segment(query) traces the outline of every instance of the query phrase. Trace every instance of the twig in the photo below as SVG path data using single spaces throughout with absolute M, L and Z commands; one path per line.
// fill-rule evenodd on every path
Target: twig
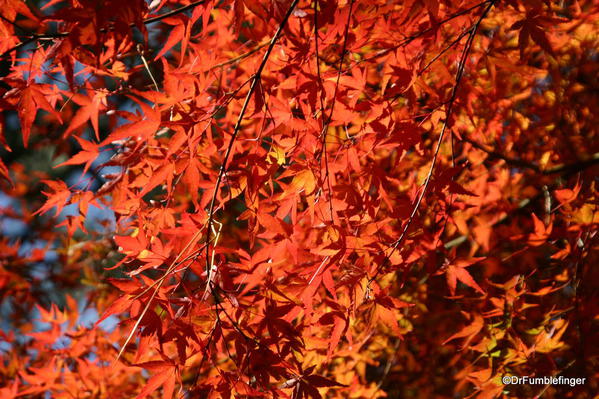
M 194 8 L 199 5 L 205 4 L 208 0 L 200 0 L 191 3 L 185 6 L 179 8 L 158 16 L 150 18 L 144 20 L 143 23 L 147 25 L 178 14 L 188 10 Z M 129 27 L 135 27 L 135 23 L 131 23 Z
M 449 124 L 458 89 L 462 78 L 468 56 L 475 36 L 479 26 L 494 4 L 496 0 L 492 0 L 482 13 L 477 22 L 470 30 L 470 34 L 467 41 L 459 62 L 456 75 L 456 82 L 453 87 L 448 105 L 444 122 L 434 152 L 430 167 L 424 182 L 421 187 L 421 191 L 414 205 L 412 210 L 399 238 L 393 243 L 390 253 L 386 255 L 382 263 L 377 269 L 375 273 L 369 280 L 369 284 L 374 281 L 392 255 L 403 241 L 412 222 L 427 191 L 436 163 L 445 132 Z
M 467 29 L 463 32 L 455 39 L 448 45 L 436 55 L 422 68 L 418 71 L 418 75 L 420 75 L 426 71 L 429 67 L 441 57 L 449 50 L 454 46 L 461 41 L 461 39 L 470 33 L 471 28 L 470 28 L 468 29 Z
M 138 46 L 138 51 L 144 66 L 146 70 L 152 81 L 156 91 L 159 92 L 160 90 L 156 81 L 151 71 L 148 63 L 144 55 L 144 53 L 141 45 Z
M 238 134 L 241 129 L 241 125 L 252 95 L 254 92 L 261 77 L 262 72 L 269 58 L 271 53 L 283 30 L 287 22 L 299 0 L 294 0 L 289 7 L 270 43 L 254 76 L 239 115 L 232 135 L 224 156 L 215 185 L 214 190 L 209 209 L 208 215 L 206 239 L 206 268 L 210 263 L 210 235 L 214 216 L 216 200 L 222 179 L 227 168 L 227 162 L 232 152 L 234 144 Z
M 467 241 L 469 235 L 462 235 L 444 244 L 444 248 L 448 250 L 454 247 L 456 247 Z M 517 207 L 512 210 L 519 210 L 524 208 L 530 204 L 534 200 L 527 198 L 518 203 Z M 504 222 L 509 218 L 509 214 L 505 214 L 493 223 L 490 227 L 493 227 Z
M 218 231 L 214 231 L 214 226 L 212 229 L 215 236 L 214 241 L 214 246 L 212 251 L 212 255 L 210 260 L 210 264 L 206 266 L 208 270 L 206 286 L 202 299 L 202 300 L 206 300 L 210 292 L 215 276 L 217 269 L 214 264 L 215 255 L 216 251 L 216 247 L 218 244 L 222 228 L 222 224 L 215 220 L 212 222 L 218 224 Z
M 435 25 L 417 32 L 403 39 L 400 43 L 393 46 L 380 51 L 376 54 L 370 57 L 366 57 L 356 62 L 356 65 L 363 62 L 368 61 L 387 54 L 398 49 L 407 45 L 413 41 L 419 38 L 433 30 L 433 29 L 442 25 L 454 19 L 464 15 L 484 5 L 489 3 L 490 0 L 486 0 L 463 10 L 457 12 L 451 15 L 440 21 Z M 492 0 L 493 3 L 497 0 Z M 350 66 L 349 70 L 350 69 L 354 66 Z
M 392 367 L 396 360 L 397 352 L 398 349 L 400 344 L 400 338 L 396 338 L 392 352 L 391 356 L 388 358 L 384 369 L 383 374 L 377 384 L 377 390 L 381 388 L 385 381 Z M 374 393 L 373 391 L 373 397 L 376 393 L 376 390 Z
M 542 173 L 542 170 L 536 165 L 522 160 L 509 157 L 501 153 L 495 151 L 487 146 L 480 143 L 469 138 L 463 135 L 462 140 L 469 143 L 474 147 L 488 154 L 492 158 L 504 160 L 507 163 L 516 166 L 524 168 L 530 169 L 538 173 Z
M 155 297 L 162 286 L 167 277 L 170 273 L 176 267 L 177 263 L 182 256 L 201 236 L 201 230 L 198 230 L 185 246 L 179 253 L 171 265 L 167 270 L 164 275 L 154 289 L 153 292 L 143 310 L 140 314 L 135 324 L 120 350 L 115 361 L 118 361 L 125 349 L 128 344 L 131 340 L 141 321 L 149 309 Z
M 599 152 L 593 154 L 590 159 L 582 161 L 569 164 L 562 164 L 540 171 L 544 174 L 547 175 L 563 173 L 575 173 L 578 171 L 585 169 L 594 165 L 599 164 Z
M 316 66 L 319 88 L 320 94 L 319 92 L 320 107 L 321 117 L 323 116 L 324 110 L 324 98 L 325 94 L 324 87 L 321 74 L 320 63 L 319 45 L 318 26 L 318 9 L 319 1 L 315 0 L 313 5 L 314 13 L 314 30 L 315 50 Z
M 215 65 L 210 68 L 209 71 L 223 67 L 241 60 L 246 58 L 257 52 L 261 49 L 267 46 L 270 42 L 270 40 L 261 43 L 256 46 L 247 52 L 228 60 Z
M 53 35 L 34 35 L 12 47 L 1 54 L 0 55 L 0 59 L 4 57 L 12 52 L 17 50 L 37 40 L 46 39 L 54 39 L 62 37 L 66 37 L 70 32 L 66 32 L 64 33 L 60 33 Z
M 327 147 L 326 138 L 328 129 L 332 120 L 333 115 L 342 72 L 343 63 L 347 49 L 347 42 L 354 1 L 350 0 L 349 11 L 344 33 L 344 37 L 341 54 L 339 61 L 335 86 L 329 114 L 326 120 L 324 120 L 324 115 L 322 115 L 323 119 L 323 125 L 321 133 L 325 167 L 325 178 L 328 188 L 328 202 L 331 220 L 331 223 L 334 224 L 334 216 L 332 202 L 332 196 L 333 192 L 330 182 L 330 176 Z M 322 91 L 323 90 L 319 67 L 318 68 L 321 90 L 321 107 L 323 106 Z M 316 25 L 315 27 L 316 37 L 318 34 Z M 317 46 L 315 51 L 318 51 Z M 324 112 L 323 108 L 320 109 Z M 316 44 L 318 39 L 316 38 Z
M 15 22 L 17 21 L 12 21 L 0 14 L 0 19 L 4 20 L 7 23 L 13 26 L 13 27 L 25 32 L 27 31 L 26 29 L 20 26 Z
M 7 55 L 37 40 L 50 39 L 56 39 L 68 36 L 72 32 L 59 32 L 55 34 L 35 34 L 11 48 L 7 50 L 0 55 L 0 58 L 3 58 Z M 202 4 L 207 2 L 209 0 L 199 0 L 201 1 L 196 1 L 189 4 L 161 15 L 143 20 L 143 24 L 146 25 L 159 21 L 178 14 Z M 129 27 L 133 28 L 137 26 L 135 23 L 130 23 Z M 99 32 L 106 32 L 107 28 L 102 28 Z
M 575 360 L 572 360 L 563 368 L 552 374 L 552 377 L 555 377 L 561 374 L 572 366 L 575 362 Z M 550 383 L 546 384 L 545 384 L 541 391 L 535 396 L 534 395 L 534 399 L 539 399 L 551 385 Z

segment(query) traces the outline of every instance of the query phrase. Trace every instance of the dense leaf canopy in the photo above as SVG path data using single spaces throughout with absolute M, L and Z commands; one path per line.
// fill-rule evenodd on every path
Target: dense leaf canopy
M 598 43 L 599 5 L 594 0 L 402 0 L 153 0 L 0 0 L 0 397 L 5 398 L 434 398 L 587 398 L 599 389 L 598 193 L 599 150 Z M 503 376 L 549 376 L 585 379 L 581 384 L 503 384 Z

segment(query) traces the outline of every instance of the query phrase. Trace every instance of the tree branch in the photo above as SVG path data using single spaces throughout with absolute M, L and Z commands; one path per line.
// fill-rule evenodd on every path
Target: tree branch
M 511 165 L 532 170 L 537 173 L 544 175 L 548 175 L 572 172 L 576 172 L 584 169 L 599 163 L 599 153 L 592 154 L 589 159 L 568 164 L 559 164 L 544 170 L 538 165 L 520 159 L 512 158 L 494 150 L 487 146 L 464 136 L 462 140 L 469 143 L 474 147 L 488 154 L 491 159 L 500 159 Z
M 324 120 L 324 115 L 323 98 L 324 88 L 320 71 L 318 51 L 318 47 L 316 47 L 317 63 L 317 69 L 319 80 L 321 94 L 320 96 L 323 127 L 320 135 L 322 139 L 322 152 L 324 153 L 325 173 L 325 179 L 327 183 L 328 193 L 328 203 L 331 220 L 331 223 L 334 224 L 334 212 L 332 202 L 332 195 L 333 193 L 330 181 L 330 175 L 328 153 L 326 140 L 327 132 L 333 117 L 342 71 L 343 63 L 347 49 L 347 42 L 352 14 L 354 1 L 350 0 L 348 16 L 345 28 L 342 49 L 338 67 L 336 81 L 332 99 L 330 111 L 328 117 Z M 318 35 L 317 26 L 315 26 L 315 38 L 316 46 L 318 46 Z M 315 9 L 315 19 L 318 12 Z
M 0 58 L 3 58 L 14 51 L 16 51 L 25 46 L 37 40 L 50 39 L 56 39 L 68 36 L 72 32 L 59 32 L 55 34 L 36 34 L 30 35 L 30 37 L 4 52 L 0 56 Z M 147 25 L 181 13 L 202 4 L 206 3 L 209 0 L 199 0 L 161 15 L 145 19 L 142 24 Z M 135 23 L 128 24 L 131 28 L 136 27 Z M 102 28 L 99 32 L 106 32 L 107 28 Z
M 549 169 L 542 171 L 538 172 L 545 175 L 558 174 L 562 174 L 567 175 L 579 172 L 594 165 L 599 164 L 599 153 L 595 153 L 589 160 L 567 164 L 557 165 Z M 450 249 L 454 247 L 457 247 L 466 242 L 469 236 L 466 234 L 457 237 L 444 244 L 444 249 Z M 530 198 L 524 199 L 518 203 L 517 207 L 512 210 L 519 210 L 524 208 L 532 203 L 544 194 L 540 193 Z M 508 213 L 497 220 L 492 226 L 493 227 L 506 221 L 510 216 Z M 536 165 L 531 165 L 537 168 Z
M 455 13 L 438 22 L 435 26 L 432 26 L 417 32 L 403 39 L 400 43 L 393 46 L 380 51 L 376 54 L 370 57 L 366 57 L 363 59 L 356 62 L 357 64 L 374 59 L 387 54 L 398 49 L 407 45 L 413 41 L 432 31 L 436 27 L 438 27 L 454 19 L 464 15 L 484 5 L 489 3 L 491 0 L 486 0 L 475 5 Z M 492 0 L 493 3 L 497 0 Z
M 213 195 L 210 204 L 208 215 L 206 238 L 206 262 L 207 276 L 209 276 L 211 271 L 210 258 L 210 240 L 211 230 L 214 219 L 216 200 L 222 180 L 227 168 L 227 162 L 232 152 L 234 143 L 241 128 L 241 124 L 243 120 L 251 98 L 261 78 L 262 72 L 271 54 L 273 49 L 281 34 L 288 20 L 296 6 L 299 0 L 294 0 L 289 7 L 270 43 L 256 72 L 252 81 L 248 92 L 246 96 L 236 123 L 234 127 L 233 133 L 225 153 L 219 172 L 215 185 Z M 205 294 L 211 289 L 211 282 L 208 277 Z
M 541 171 L 542 174 L 548 175 L 562 173 L 575 173 L 597 164 L 599 164 L 599 152 L 593 154 L 589 159 L 569 164 L 560 164 L 547 169 Z
M 190 9 L 194 8 L 199 5 L 205 4 L 208 0 L 200 0 L 191 3 L 185 6 L 179 8 L 158 16 L 149 18 L 144 20 L 143 22 L 145 25 L 153 23 L 181 13 Z M 130 24 L 130 27 L 135 27 L 135 24 Z
M 445 118 L 434 152 L 430 167 L 424 182 L 421 187 L 421 191 L 414 205 L 406 223 L 398 239 L 392 244 L 390 253 L 386 255 L 382 263 L 377 269 L 374 275 L 369 279 L 369 283 L 375 280 L 382 270 L 386 263 L 404 240 L 414 218 L 427 191 L 436 163 L 445 132 L 447 130 L 459 87 L 465 68 L 468 56 L 476 33 L 480 25 L 494 4 L 496 0 L 492 0 L 485 9 L 477 21 L 470 30 L 470 34 L 464 48 L 457 68 L 456 77 L 456 82 L 453 87 L 447 109 Z
M 261 49 L 267 46 L 270 42 L 271 41 L 266 41 L 259 44 L 247 52 L 226 61 L 220 63 L 213 66 L 209 69 L 211 71 L 215 69 L 229 65 L 246 58 L 257 52 Z

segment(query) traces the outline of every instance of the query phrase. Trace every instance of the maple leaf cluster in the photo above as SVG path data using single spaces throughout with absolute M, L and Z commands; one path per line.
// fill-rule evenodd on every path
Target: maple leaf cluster
M 130 0 L 0 0 L 0 323 L 0 398 L 387 398 L 473 397 L 483 398 L 585 398 L 599 389 L 598 231 L 599 99 L 597 95 L 599 6 L 593 1 L 505 0 L 468 1 L 304 0 Z M 584 376 L 586 383 L 576 386 L 503 385 L 502 376 Z

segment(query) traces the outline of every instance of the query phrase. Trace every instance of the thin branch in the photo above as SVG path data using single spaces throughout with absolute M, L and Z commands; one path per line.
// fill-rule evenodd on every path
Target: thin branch
M 332 102 L 330 111 L 325 126 L 322 131 L 329 126 L 333 116 L 336 100 L 340 82 L 340 78 L 342 73 L 342 68 L 343 62 L 347 48 L 347 40 L 349 31 L 349 27 L 351 18 L 353 5 L 354 1 L 350 0 L 350 8 L 348 13 L 348 17 L 344 33 L 344 38 L 341 55 L 339 62 L 338 73 L 337 72 L 336 82 L 333 94 Z
M 391 47 L 386 48 L 380 51 L 376 54 L 371 57 L 366 57 L 356 62 L 357 64 L 374 59 L 378 57 L 383 56 L 389 53 L 405 46 L 409 44 L 413 41 L 421 37 L 444 24 L 454 19 L 467 14 L 472 11 L 490 2 L 493 3 L 497 0 L 486 0 L 470 7 L 450 15 L 433 26 L 427 28 L 417 32 L 405 38 L 399 43 Z
M 17 21 L 12 21 L 7 18 L 1 14 L 0 15 L 0 19 L 4 20 L 7 23 L 13 26 L 13 27 L 25 32 L 27 31 L 26 29 L 20 26 L 15 22 Z
M 446 52 L 452 48 L 462 40 L 462 38 L 469 34 L 472 28 L 468 28 L 470 29 L 467 29 L 463 32 L 455 39 L 441 51 L 436 55 L 422 68 L 418 71 L 418 75 L 420 75 L 430 68 L 430 66 L 446 53 Z
M 377 385 L 377 390 L 373 392 L 372 398 L 376 393 L 383 385 L 391 370 L 396 361 L 397 353 L 401 340 L 399 337 L 396 337 L 391 356 L 388 357 L 383 373 Z
M 563 173 L 575 173 L 581 170 L 585 169 L 594 165 L 599 164 L 599 153 L 594 153 L 590 159 L 582 161 L 569 164 L 561 164 L 541 171 L 541 173 L 547 175 Z
M 468 240 L 469 235 L 463 235 L 451 240 L 444 244 L 444 248 L 448 250 L 452 248 L 460 245 Z M 511 210 L 511 212 L 522 209 L 526 207 L 533 202 L 536 197 L 531 198 L 533 199 L 528 198 L 524 199 L 518 203 L 517 207 Z M 510 217 L 510 213 L 506 213 L 492 224 L 491 227 L 494 227 L 502 223 Z
M 218 231 L 215 231 L 214 226 L 212 226 L 214 237 L 214 244 L 210 260 L 210 264 L 206 265 L 206 269 L 208 270 L 206 280 L 206 287 L 202 299 L 205 301 L 211 291 L 217 271 L 218 271 L 214 264 L 215 257 L 216 251 L 216 247 L 218 244 L 222 228 L 222 223 L 215 220 L 212 222 L 218 224 Z
M 7 55 L 37 40 L 50 39 L 56 39 L 68 36 L 72 32 L 59 32 L 55 34 L 33 34 L 27 39 L 7 50 L 0 55 L 0 58 L 3 58 Z M 209 0 L 199 0 L 191 3 L 187 5 L 158 16 L 149 18 L 144 20 L 142 24 L 147 25 L 181 13 L 202 4 L 206 3 Z M 132 28 L 137 26 L 135 23 L 130 23 L 128 26 Z M 107 28 L 102 28 L 99 32 L 106 32 Z
M 319 45 L 318 26 L 318 10 L 319 0 L 314 0 L 314 30 L 315 50 L 316 66 L 319 88 L 319 92 L 320 107 L 321 117 L 323 117 L 324 109 L 324 98 L 325 92 L 321 74 L 320 63 Z
M 34 35 L 12 47 L 1 54 L 0 55 L 0 60 L 12 52 L 16 51 L 25 46 L 38 40 L 45 39 L 53 39 L 67 36 L 70 33 L 59 33 L 55 35 Z
M 470 34 L 466 43 L 459 62 L 456 75 L 456 82 L 453 87 L 442 128 L 434 152 L 430 167 L 424 182 L 421 187 L 421 191 L 416 201 L 399 238 L 393 243 L 390 253 L 386 255 L 382 263 L 377 269 L 374 275 L 369 279 L 369 283 L 375 280 L 378 275 L 382 270 L 386 263 L 404 240 L 414 218 L 427 191 L 433 173 L 444 136 L 449 124 L 461 80 L 464 72 L 467 59 L 476 33 L 480 25 L 494 4 L 496 0 L 492 0 L 482 13 L 477 22 L 470 30 Z
M 198 371 L 190 388 L 188 391 L 192 393 L 199 383 L 199 379 L 201 375 L 201 370 L 205 361 L 208 357 L 209 354 L 208 351 L 213 339 L 215 330 L 218 325 L 218 321 L 215 321 L 214 325 L 210 331 L 205 345 L 201 348 L 203 353 L 202 358 L 199 364 L 195 367 Z
M 215 185 L 208 213 L 206 240 L 208 244 L 206 247 L 206 262 L 207 268 L 210 263 L 210 236 L 214 217 L 216 201 L 221 182 L 227 168 L 227 162 L 232 152 L 235 141 L 241 129 L 241 125 L 251 98 L 261 78 L 262 72 L 271 54 L 273 49 L 281 34 L 288 20 L 296 6 L 299 0 L 294 0 L 287 11 L 271 41 L 255 74 L 235 125 L 234 130 L 224 156 Z
M 267 46 L 270 42 L 270 40 L 261 43 L 256 46 L 247 52 L 228 60 L 215 65 L 210 68 L 209 71 L 220 68 L 244 59 L 259 51 L 261 49 Z
M 143 310 L 140 314 L 123 345 L 120 350 L 115 361 L 118 361 L 128 344 L 131 340 L 134 334 L 142 320 L 145 315 L 149 309 L 153 301 L 166 279 L 170 272 L 175 269 L 178 262 L 183 255 L 201 236 L 201 230 L 198 230 L 181 251 L 180 251 L 175 259 L 164 275 L 154 289 L 150 297 Z
M 557 371 L 552 374 L 552 377 L 555 377 L 561 374 L 572 366 L 575 362 L 575 360 L 572 360 L 564 367 L 560 370 Z M 534 399 L 539 399 L 551 385 L 550 383 L 544 385 L 540 392 L 535 396 L 534 395 Z
M 151 71 L 148 63 L 144 55 L 143 49 L 141 47 L 143 46 L 138 46 L 138 50 L 140 57 L 147 72 L 150 77 L 156 91 L 159 92 L 160 90 L 158 84 L 153 75 Z
M 328 202 L 331 220 L 332 224 L 334 224 L 333 208 L 332 203 L 332 188 L 330 182 L 330 176 L 328 156 L 326 137 L 328 129 L 332 120 L 333 115 L 342 72 L 343 63 L 347 49 L 347 41 L 349 33 L 349 25 L 350 25 L 354 1 L 350 0 L 349 11 L 344 33 L 344 37 L 339 65 L 337 69 L 337 76 L 329 114 L 326 120 L 324 120 L 324 115 L 322 115 L 323 123 L 321 134 L 324 157 L 325 169 L 325 178 L 328 188 Z M 319 78 L 321 89 L 321 111 L 324 112 L 322 95 L 324 87 L 322 87 L 322 82 L 317 58 Z M 315 25 L 315 32 L 317 37 L 317 28 Z M 318 56 L 318 47 L 316 47 L 317 54 Z M 318 43 L 318 39 L 316 38 L 316 44 Z
M 185 6 L 179 8 L 158 16 L 146 19 L 143 22 L 145 25 L 160 21 L 161 20 L 179 14 L 188 10 L 194 8 L 199 5 L 205 4 L 208 0 L 200 0 L 191 3 Z M 129 27 L 135 27 L 135 23 L 131 23 Z

